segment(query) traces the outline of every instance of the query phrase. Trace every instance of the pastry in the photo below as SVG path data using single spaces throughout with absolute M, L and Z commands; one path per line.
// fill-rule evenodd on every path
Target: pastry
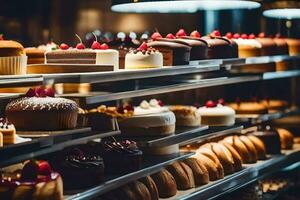
M 15 41 L 7 40 L 0 40 L 0 75 L 17 75 L 26 74 L 27 66 L 27 57 L 23 46 L 19 43 Z
M 281 149 L 293 149 L 294 138 L 293 134 L 289 131 L 285 129 L 279 128 L 276 129 L 279 134 L 280 138 L 281 145 Z M 1 133 L 1 129 L 0 131 Z
M 160 135 L 169 135 L 174 134 L 175 130 L 175 126 L 176 120 L 174 113 L 170 111 L 167 107 L 161 106 L 160 102 L 154 99 L 153 99 L 148 102 L 144 100 L 141 102 L 140 106 L 134 108 L 134 112 L 133 116 L 120 119 L 118 121 L 122 134 L 126 135 L 137 136 L 145 136 L 150 135 L 155 136 Z
M 21 174 L 17 173 L 9 174 L 4 174 L 1 179 L 0 184 L 0 199 L 7 199 L 11 200 L 28 199 L 43 200 L 47 199 L 56 200 L 63 200 L 63 185 L 62 180 L 59 174 L 53 171 L 50 166 L 46 161 L 40 161 L 36 162 L 30 161 L 26 163 L 21 172 Z
M 44 53 L 47 51 L 45 50 L 33 47 L 28 47 L 30 48 L 25 48 L 25 51 L 28 58 L 28 62 L 26 63 L 31 64 L 44 64 L 45 62 L 45 58 Z
M 225 106 L 220 103 L 216 103 L 212 101 L 207 101 L 205 106 L 199 108 L 198 111 L 201 117 L 201 125 L 218 126 L 229 126 L 234 125 L 235 121 L 235 111 L 231 108 L 227 106 Z
M 159 172 L 152 175 L 151 176 L 155 183 L 158 189 L 160 198 L 167 198 L 176 195 L 177 191 L 177 185 L 175 180 L 173 176 L 165 169 L 164 169 Z
M 288 102 L 280 100 L 269 99 L 261 101 L 261 103 L 265 105 L 267 108 L 269 112 L 270 113 L 284 110 L 285 109 L 288 107 Z
M 234 109 L 237 115 L 238 114 L 266 114 L 268 113 L 268 109 L 267 108 L 264 104 L 256 102 L 239 102 L 235 103 L 229 103 L 228 106 Z
M 240 140 L 244 143 L 248 150 L 249 154 L 251 154 L 251 158 L 252 156 L 255 163 L 258 159 L 257 151 L 254 144 L 252 142 L 247 136 L 242 135 L 238 137 L 240 138 Z
M 217 167 L 218 167 L 216 163 L 206 156 L 200 153 L 197 154 L 193 156 L 192 157 L 196 158 L 200 163 L 202 165 L 198 165 L 200 166 L 203 165 L 206 169 L 208 173 L 210 182 L 211 181 L 214 181 L 219 179 L 222 178 L 222 174 L 221 176 L 220 174 Z M 196 185 L 198 185 L 197 182 Z M 195 180 L 197 180 L 196 178 Z M 223 175 L 224 177 L 224 174 Z
M 260 160 L 265 160 L 266 158 L 266 151 L 264 143 L 257 137 L 253 135 L 248 135 L 247 137 L 249 138 L 254 145 L 256 149 L 258 158 Z
M 0 118 L 0 133 L 2 134 L 3 144 L 12 144 L 16 143 L 16 130 L 13 124 L 10 123 L 6 120 L 8 119 Z
M 5 113 L 9 121 L 15 125 L 18 130 L 45 130 L 49 131 L 71 129 L 75 128 L 77 123 L 78 107 L 74 101 L 62 98 L 55 98 L 53 90 L 49 89 L 35 88 L 37 89 L 31 89 L 26 93 L 26 97 L 21 98 L 11 101 L 6 107 Z
M 201 154 L 205 156 L 211 160 L 216 164 L 216 167 L 218 171 L 218 179 L 224 178 L 224 168 L 220 161 L 220 160 L 213 151 L 209 148 L 199 148 L 196 153 L 196 156 L 198 156 L 198 154 Z
M 240 171 L 242 168 L 242 164 L 243 162 L 241 157 L 237 151 L 229 144 L 225 142 L 221 142 L 221 144 L 225 146 L 230 152 L 232 156 L 234 163 L 234 167 L 235 171 Z
M 158 41 L 154 40 L 146 44 L 150 47 L 152 47 L 158 50 L 163 54 L 163 65 L 166 66 L 189 65 L 191 48 L 187 43 L 183 42 L 162 41 Z
M 190 157 L 192 158 L 188 158 L 183 161 L 185 164 L 189 166 L 193 173 L 195 184 L 196 186 L 207 184 L 209 181 L 210 180 L 209 173 L 204 164 L 202 164 L 201 160 L 196 159 L 198 158 L 194 158 Z
M 136 200 L 152 200 L 151 197 L 151 195 L 148 189 L 142 182 L 138 181 L 134 181 L 131 183 L 129 183 L 129 186 L 132 191 L 134 194 Z M 122 198 L 123 200 L 123 197 Z
M 70 148 L 58 153 L 51 158 L 51 163 L 54 169 L 60 173 L 63 179 L 64 184 L 65 188 L 70 189 L 80 189 L 90 187 L 98 184 L 103 181 L 104 173 L 104 163 L 102 158 L 98 155 L 89 151 L 86 146 L 79 146 Z
M 267 37 L 266 38 L 264 33 L 260 33 L 257 38 L 254 38 L 260 43 L 261 43 L 262 46 L 261 51 L 261 56 L 269 56 L 276 55 L 277 46 L 275 42 L 274 42 L 272 38 Z
M 170 106 L 169 109 L 175 114 L 176 120 L 176 125 L 179 126 L 185 126 L 189 127 L 189 126 L 193 127 L 201 125 L 200 124 L 200 115 L 196 107 L 190 106 L 185 106 L 177 105 L 175 106 Z
M 147 188 L 150 194 L 151 198 L 151 200 L 158 200 L 159 198 L 158 188 L 157 187 L 155 183 L 151 177 L 152 176 L 147 176 L 138 180 L 143 183 Z
M 259 138 L 264 144 L 266 149 L 266 153 L 269 154 L 281 154 L 281 146 L 280 137 L 278 131 L 274 130 L 267 126 L 268 127 L 260 127 L 258 131 L 252 132 L 251 134 Z
M 199 148 L 207 148 L 212 150 L 213 152 L 218 158 L 223 167 L 225 176 L 226 175 L 231 174 L 235 172 L 234 165 L 234 161 L 232 156 L 230 152 L 224 145 L 217 143 L 208 143 L 204 145 Z
M 144 42 L 139 48 L 135 50 L 131 50 L 126 54 L 125 59 L 125 69 L 136 69 L 155 68 L 159 68 L 163 67 L 163 55 L 152 47 L 148 47 L 147 43 Z
M 102 45 L 96 41 L 90 48 L 86 48 L 81 42 L 77 44 L 76 48 L 69 47 L 68 45 L 64 43 L 60 45 L 59 49 L 52 50 L 45 52 L 45 63 L 48 64 L 89 64 L 104 65 L 113 66 L 114 70 L 119 70 L 119 53 L 117 50 L 111 49 L 104 43 Z
M 135 142 L 133 141 L 126 140 L 121 142 L 113 141 L 105 141 L 101 142 L 101 146 L 102 146 L 101 150 L 105 165 L 106 165 L 106 171 L 113 173 L 126 173 L 130 172 L 135 171 L 141 168 L 142 157 L 143 153 L 141 150 L 139 150 Z

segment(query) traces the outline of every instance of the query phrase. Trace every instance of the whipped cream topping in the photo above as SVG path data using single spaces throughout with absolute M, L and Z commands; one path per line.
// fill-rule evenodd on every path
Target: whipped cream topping
M 156 100 L 156 99 L 152 99 L 148 102 L 145 100 L 141 102 L 139 106 L 134 108 L 134 115 L 137 116 L 142 115 L 153 114 L 165 112 L 169 111 L 170 110 L 166 107 L 164 107 L 160 106 L 159 101 Z
M 233 39 L 238 45 L 245 46 L 249 46 L 257 48 L 262 48 L 262 47 L 261 43 L 254 39 L 245 39 L 239 38 L 237 39 Z
M 224 115 L 230 114 L 228 115 L 234 115 L 235 113 L 234 109 L 231 108 L 227 106 L 223 106 L 222 104 L 219 104 L 215 107 L 208 107 L 204 106 L 199 108 L 198 110 L 200 114 L 201 115 L 205 114 L 206 115 L 218 115 L 223 114 L 221 115 L 225 114 Z

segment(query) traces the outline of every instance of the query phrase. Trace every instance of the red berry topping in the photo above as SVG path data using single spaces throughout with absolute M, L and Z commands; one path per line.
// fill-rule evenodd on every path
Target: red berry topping
M 199 38 L 201 37 L 201 34 L 196 30 L 195 30 L 189 34 L 191 35 L 189 36 Z
M 242 34 L 241 37 L 243 39 L 248 39 L 248 35 L 246 34 Z
M 55 97 L 55 91 L 51 88 L 47 88 L 46 90 L 45 88 L 45 92 L 46 96 L 51 97 Z
M 128 104 L 124 105 L 126 106 L 123 106 L 125 110 L 130 111 L 134 111 L 134 107 L 132 105 Z
M 101 49 L 101 45 L 98 41 L 94 41 L 92 44 L 91 48 L 94 49 Z
M 250 39 L 255 39 L 255 34 L 251 33 L 248 37 Z
M 187 36 L 184 29 L 180 29 L 176 34 L 176 37 L 182 37 Z
M 79 43 L 76 45 L 76 49 L 83 50 L 81 49 L 85 49 L 85 45 L 83 43 Z
M 218 100 L 218 104 L 225 105 L 225 102 L 223 98 L 222 98 Z
M 146 42 L 143 42 L 138 49 L 138 50 L 142 51 L 145 50 L 145 52 L 148 48 L 148 46 Z
M 221 37 L 221 34 L 219 30 L 215 30 L 210 34 L 214 37 Z
M 281 34 L 279 33 L 278 32 L 275 36 L 275 38 L 281 38 Z M 1 39 L 0 38 L 0 40 L 1 40 Z
M 156 40 L 163 37 L 162 36 L 159 32 L 154 32 L 151 37 L 152 40 Z
M 176 38 L 172 33 L 168 33 L 170 34 L 167 34 L 166 38 L 171 39 L 175 39 Z
M 105 50 L 109 49 L 109 46 L 105 43 L 103 43 L 100 47 L 100 49 Z
M 235 39 L 239 39 L 240 38 L 240 34 L 236 33 L 233 35 L 234 40 Z
M 229 33 L 226 33 L 226 37 L 229 39 L 232 39 L 233 38 L 233 34 L 231 32 L 227 32 Z
M 35 95 L 36 94 L 34 89 L 30 88 L 25 95 L 27 96 L 25 97 L 34 97 Z
M 121 106 L 120 105 L 117 109 L 117 112 L 121 114 L 124 114 L 125 112 L 124 108 Z
M 47 96 L 45 91 L 42 87 L 39 87 L 35 88 L 35 96 L 38 97 L 46 97 Z
M 210 108 L 215 107 L 218 105 L 214 102 L 210 100 L 206 102 L 206 107 Z
M 26 163 L 23 168 L 21 174 L 21 180 L 24 181 L 35 181 L 37 177 L 38 173 L 38 167 L 37 163 L 33 161 L 30 161 Z
M 265 33 L 264 32 L 260 32 L 262 33 L 259 33 L 258 37 L 260 38 L 264 38 L 265 37 Z
M 63 50 L 68 50 L 69 48 L 69 46 L 67 44 L 63 43 L 60 45 L 60 49 Z
M 38 174 L 43 175 L 47 175 L 45 176 L 51 175 L 52 170 L 48 162 L 44 161 L 39 161 L 38 164 Z
M 158 100 L 158 105 L 162 107 L 164 106 L 164 103 L 160 100 Z

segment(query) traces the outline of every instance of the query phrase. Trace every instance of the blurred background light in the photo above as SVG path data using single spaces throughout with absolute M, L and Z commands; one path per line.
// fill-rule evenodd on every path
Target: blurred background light
M 271 18 L 284 19 L 290 19 L 288 20 L 295 19 L 300 19 L 300 9 L 292 8 L 288 8 L 290 9 L 275 9 L 267 10 L 263 12 L 263 16 Z

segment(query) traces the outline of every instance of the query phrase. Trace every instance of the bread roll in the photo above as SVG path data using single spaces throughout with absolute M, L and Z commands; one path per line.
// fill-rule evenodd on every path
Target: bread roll
M 133 181 L 135 182 L 130 183 L 130 188 L 133 192 L 135 196 L 135 199 L 140 200 L 151 200 L 151 196 L 149 191 L 146 186 L 142 183 L 138 181 Z
M 252 135 L 248 135 L 247 137 L 249 138 L 254 145 L 256 149 L 258 158 L 260 160 L 265 160 L 266 158 L 266 151 L 264 143 L 257 137 Z
M 238 152 L 229 144 L 223 141 L 221 141 L 221 145 L 222 143 L 230 152 L 233 158 L 234 163 L 234 167 L 235 171 L 240 171 L 242 168 L 242 159 Z
M 151 176 L 157 187 L 159 192 L 159 197 L 162 198 L 167 198 L 176 195 L 177 191 L 177 187 L 176 182 L 173 176 L 165 169 L 164 169 L 159 172 L 152 175 Z
M 196 155 L 201 154 L 207 157 L 215 163 L 218 171 L 218 179 L 224 178 L 224 169 L 220 161 L 216 155 L 215 155 L 211 149 L 205 148 L 199 148 L 196 153 Z
M 217 143 L 208 143 L 200 147 L 203 148 L 208 148 L 212 150 L 218 158 L 220 161 L 224 169 L 224 174 L 226 175 L 234 173 L 234 163 L 233 158 L 230 152 L 224 145 Z
M 191 157 L 195 158 L 200 161 L 200 163 L 204 165 L 207 170 L 209 175 L 209 179 L 210 181 L 214 181 L 220 179 L 221 177 L 221 175 L 220 175 L 218 170 L 217 167 L 216 163 L 206 156 L 200 153 L 198 153 L 194 155 Z
M 291 149 L 293 148 L 294 138 L 293 134 L 287 130 L 286 129 L 278 128 L 277 130 L 279 134 L 280 138 L 281 146 L 282 149 Z
M 155 183 L 151 177 L 150 176 L 146 176 L 146 177 L 140 179 L 139 181 L 143 183 L 147 188 L 149 191 L 151 196 L 151 200 L 157 200 L 159 199 L 159 195 L 157 187 Z
M 195 187 L 195 182 L 194 178 L 193 173 L 189 166 L 188 166 L 184 163 L 180 161 L 177 161 L 170 165 L 165 168 L 172 174 L 172 176 L 175 178 L 178 191 L 179 190 L 184 190 L 189 189 Z
M 188 158 L 182 162 L 184 162 L 184 163 L 190 167 L 193 173 L 195 182 L 195 185 L 203 185 L 208 183 L 209 181 L 209 175 L 208 171 L 204 165 L 196 158 Z
M 231 145 L 239 154 L 241 156 L 243 163 L 249 164 L 247 163 L 253 163 L 253 159 L 247 148 L 243 142 L 242 142 L 238 136 L 229 136 L 224 138 L 224 141 Z
M 242 135 L 239 137 L 242 142 L 244 143 L 247 148 L 249 153 L 253 159 L 252 162 L 255 163 L 257 162 L 258 158 L 258 157 L 256 149 L 254 145 L 251 141 L 247 136 Z

